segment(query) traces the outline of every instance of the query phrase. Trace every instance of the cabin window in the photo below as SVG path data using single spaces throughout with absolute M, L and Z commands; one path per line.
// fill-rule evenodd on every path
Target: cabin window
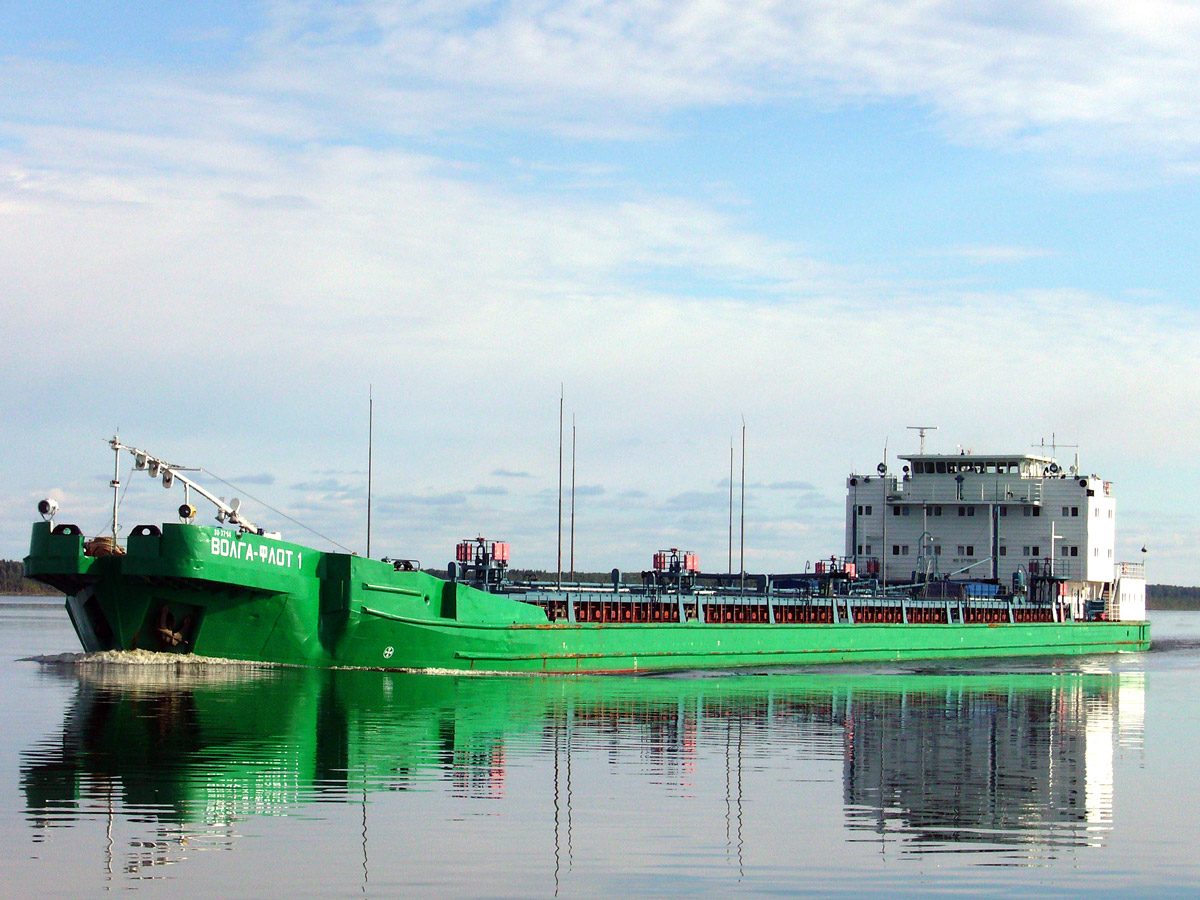
M 999 515 L 1002 516 L 1007 516 L 1007 507 L 1000 507 L 999 510 Z
M 934 556 L 940 556 L 942 552 L 942 548 L 941 545 L 934 545 Z
M 900 555 L 900 545 L 893 545 L 892 550 L 893 555 Z
M 1079 553 L 1079 546 L 1070 546 L 1070 556 L 1074 557 L 1078 557 Z
M 968 557 L 974 557 L 975 553 L 973 545 L 968 545 L 966 549 Z
M 907 545 L 903 545 L 902 548 L 902 554 L 904 555 L 908 555 L 909 553 L 909 546 Z
M 933 506 L 933 515 L 938 516 L 942 515 L 942 506 Z
M 976 511 L 975 507 L 971 506 L 967 508 L 967 516 L 972 517 L 975 515 Z
M 1023 553 L 1022 555 L 1027 557 L 1031 555 L 1030 552 L 1030 547 L 1028 546 L 1023 546 Z
M 1004 546 L 1000 546 L 998 552 L 1000 557 L 1001 556 L 1006 556 L 1006 547 Z
M 961 506 L 958 509 L 958 514 L 961 518 L 966 516 L 966 508 Z
M 1069 507 L 1065 506 L 1063 507 L 1062 508 L 1062 516 L 1065 517 L 1069 516 Z
M 947 467 L 945 462 L 940 461 L 936 463 L 936 472 L 939 474 L 945 474 L 947 470 Z
M 1023 507 L 1024 517 L 1028 517 L 1032 515 L 1032 511 L 1030 507 Z
M 1036 506 L 1031 509 L 1033 509 L 1032 515 L 1035 517 L 1040 517 L 1041 513 L 1041 508 Z
M 898 517 L 901 513 L 900 512 L 900 507 L 894 505 L 893 510 L 893 515 Z
M 965 555 L 966 550 L 964 545 L 958 545 L 957 550 L 958 554 L 960 557 Z
M 902 508 L 902 515 L 906 516 L 910 515 L 910 508 L 906 506 Z
M 872 515 L 872 506 L 868 504 L 865 508 L 865 514 L 869 516 Z
M 1035 557 L 1040 557 L 1040 546 L 1034 545 L 1031 549 L 1031 555 Z
M 865 548 L 865 554 L 867 555 L 871 555 L 872 551 L 872 549 L 871 545 L 866 545 Z
M 1061 550 L 1061 556 L 1065 557 L 1069 556 L 1069 547 L 1065 545 L 1060 548 Z
M 1070 515 L 1073 517 L 1078 517 L 1079 513 L 1079 507 L 1071 507 Z
M 1110 547 L 1107 551 L 1107 557 L 1111 559 L 1113 555 L 1113 551 Z

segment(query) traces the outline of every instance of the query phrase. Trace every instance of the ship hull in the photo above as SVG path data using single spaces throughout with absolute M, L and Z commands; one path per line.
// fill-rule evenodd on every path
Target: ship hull
M 67 593 L 67 609 L 85 651 L 140 649 L 301 666 L 532 673 L 605 673 L 1102 653 L 1143 651 L 1150 647 L 1147 622 L 1018 622 L 918 624 L 849 623 L 807 624 L 680 622 L 551 622 L 543 607 L 414 571 L 396 571 L 392 565 L 345 554 L 327 554 L 269 538 L 192 525 L 171 525 L 134 531 L 126 555 L 95 558 L 85 555 L 81 536 L 35 524 L 26 573 Z

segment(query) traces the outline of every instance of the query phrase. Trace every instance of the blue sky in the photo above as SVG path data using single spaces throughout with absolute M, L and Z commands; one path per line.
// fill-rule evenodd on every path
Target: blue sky
M 1017 452 L 1052 434 L 1116 487 L 1119 556 L 1150 548 L 1151 581 L 1200 584 L 1194 492 L 1180 487 L 1198 439 L 1197 179 L 1200 174 L 1200 13 L 1188 4 L 771 2 L 765 0 L 382 3 L 306 1 L 250 4 L 5 3 L 0 16 L 0 293 L 5 329 L 0 557 L 23 556 L 35 501 L 51 492 L 87 531 L 104 527 L 111 432 L 185 464 L 203 465 L 347 546 L 363 546 L 367 389 L 376 396 L 376 549 L 440 564 L 458 539 L 478 532 L 514 543 L 514 565 L 555 564 L 558 391 L 578 423 L 577 563 L 586 569 L 641 568 L 660 546 L 695 548 L 708 568 L 725 564 L 729 444 L 748 422 L 747 566 L 785 570 L 840 547 L 845 473 L 917 448 L 908 424 L 938 424 L 930 449 Z M 125 496 L 127 522 L 167 517 L 178 501 L 135 481 Z M 258 518 L 307 539 L 265 510 Z

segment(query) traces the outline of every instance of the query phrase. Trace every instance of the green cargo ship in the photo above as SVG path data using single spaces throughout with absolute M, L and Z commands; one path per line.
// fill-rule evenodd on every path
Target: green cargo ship
M 919 659 L 1105 653 L 1149 649 L 1149 624 L 1141 619 L 1113 621 L 1102 607 L 1070 603 L 1064 578 L 1041 573 L 1009 588 L 1002 584 L 931 579 L 889 588 L 847 559 L 825 562 L 806 572 L 782 575 L 704 575 L 692 555 L 664 550 L 638 582 L 626 583 L 615 570 L 610 584 L 517 583 L 507 579 L 507 545 L 479 540 L 462 543 L 444 578 L 419 570 L 410 562 L 314 550 L 265 531 L 182 474 L 181 469 L 113 439 L 112 448 L 133 453 L 136 466 L 172 484 L 176 479 L 216 505 L 224 527 L 194 525 L 195 508 L 185 501 L 178 523 L 135 526 L 122 547 L 117 543 L 115 487 L 112 537 L 87 540 L 77 526 L 53 522 L 58 505 L 43 500 L 25 563 L 26 575 L 64 591 L 68 613 L 85 651 L 146 650 L 304 666 L 530 673 L 625 672 L 802 665 Z

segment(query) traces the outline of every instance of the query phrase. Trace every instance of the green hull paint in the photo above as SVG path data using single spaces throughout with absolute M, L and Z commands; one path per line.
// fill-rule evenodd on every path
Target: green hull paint
M 95 558 L 84 555 L 81 535 L 53 533 L 47 523 L 36 523 L 26 573 L 68 593 L 67 607 L 85 650 L 171 650 L 215 657 L 310 666 L 556 673 L 640 671 L 797 665 L 925 659 L 1103 653 L 1149 649 L 1149 625 L 1145 622 L 1086 622 L 1006 624 L 737 624 L 672 623 L 610 624 L 551 622 L 541 607 L 418 572 L 395 571 L 390 564 L 345 554 L 323 553 L 299 545 L 220 528 L 175 524 L 162 525 L 161 534 L 131 534 L 126 555 Z M 164 626 L 182 637 L 177 647 L 163 641 Z

